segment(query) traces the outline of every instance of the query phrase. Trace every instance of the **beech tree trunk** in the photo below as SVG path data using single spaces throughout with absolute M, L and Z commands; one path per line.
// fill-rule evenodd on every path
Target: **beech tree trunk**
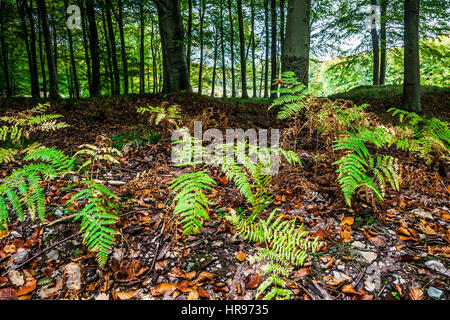
M 206 0 L 199 0 L 199 4 L 200 26 L 200 60 L 199 69 L 198 88 L 198 92 L 201 96 L 202 92 L 203 67 L 204 59 L 204 30 L 203 26 L 204 26 L 205 13 L 206 9 Z
M 188 11 L 189 9 L 188 16 L 188 25 L 187 38 L 188 43 L 187 48 L 187 64 L 188 72 L 190 75 L 191 69 L 191 56 L 192 36 L 192 29 L 193 13 L 193 9 L 192 0 L 188 0 Z
M 278 86 L 275 82 L 278 76 L 278 66 L 277 59 L 278 61 L 277 48 L 277 0 L 270 0 L 271 22 L 271 91 L 270 96 L 273 100 L 277 95 L 274 91 L 277 90 Z
M 234 24 L 233 17 L 232 4 L 232 0 L 228 0 L 229 17 L 230 29 L 230 41 L 231 61 L 231 68 L 232 88 L 232 98 L 236 97 L 236 85 L 235 78 L 234 57 Z
M 68 27 L 67 29 L 69 44 L 70 56 L 72 69 L 73 79 L 74 92 L 76 99 L 80 98 L 79 83 L 78 84 L 77 70 L 75 62 L 73 47 L 73 42 L 71 30 Z M 64 0 L 64 4 L 67 9 L 68 6 L 68 0 Z
M 86 11 L 89 24 L 89 35 L 90 51 L 92 62 L 92 68 L 91 89 L 90 93 L 91 97 L 97 97 L 101 95 L 100 65 L 99 48 L 99 43 L 97 26 L 96 22 L 94 6 L 95 0 L 86 0 Z
M 4 15 L 0 13 L 0 38 L 2 53 L 2 68 L 5 75 L 6 89 L 6 93 L 7 97 L 11 97 L 12 96 L 12 92 L 10 82 L 8 64 L 8 50 L 7 45 L 5 39 L 5 24 L 3 16 Z M 4 10 L 5 2 L 2 0 L 0 0 L 0 11 L 4 12 L 5 8 Z
M 422 110 L 420 98 L 421 96 L 420 79 L 420 67 L 419 44 L 419 11 L 420 9 L 419 0 L 405 0 L 404 25 L 404 74 L 403 97 L 403 108 L 420 114 Z
M 268 98 L 269 88 L 269 82 L 268 78 L 269 70 L 269 4 L 268 0 L 264 0 L 264 10 L 265 16 L 264 20 L 265 26 L 265 57 L 264 74 L 265 72 L 264 79 L 264 98 Z
M 139 4 L 140 34 L 140 61 L 139 65 L 140 73 L 139 71 L 140 77 L 140 94 L 143 94 L 145 91 L 145 78 L 144 74 L 145 54 L 145 45 L 144 40 L 145 42 L 144 33 L 145 26 L 144 23 L 145 23 L 144 18 L 144 10 L 142 0 Z
M 120 93 L 120 80 L 118 64 L 117 59 L 117 53 L 115 37 L 114 30 L 112 23 L 111 11 L 112 5 L 111 0 L 106 0 L 106 13 L 108 29 L 108 33 L 111 50 L 112 63 L 114 79 L 113 94 L 115 94 L 119 95 Z
M 178 0 L 154 0 L 157 5 L 163 57 L 163 75 L 164 79 L 163 84 L 163 91 L 167 93 L 185 90 L 191 90 L 184 46 L 184 32 Z
M 286 36 L 284 42 L 284 46 L 282 60 L 282 68 L 283 72 L 290 71 L 294 72 L 297 76 L 298 80 L 306 86 L 308 86 L 308 82 L 310 43 L 310 16 L 311 0 L 289 0 L 288 5 L 287 17 Z
M 120 37 L 121 47 L 122 64 L 123 72 L 124 93 L 126 96 L 129 92 L 128 71 L 128 65 L 126 53 L 125 42 L 124 34 L 123 21 L 123 4 L 122 0 L 118 0 L 118 21 Z
M 379 85 L 380 81 L 379 82 L 380 66 L 380 60 L 379 43 L 379 39 L 376 27 L 374 25 L 371 29 L 372 52 L 373 56 L 373 85 Z M 377 0 L 371 0 L 371 5 L 376 6 L 377 4 Z
M 56 68 L 55 61 L 53 54 L 51 37 L 49 27 L 46 4 L 44 0 L 37 0 L 38 9 L 41 17 L 43 36 L 44 34 L 44 39 L 47 62 L 49 77 L 49 88 L 50 86 L 49 94 L 49 98 L 53 100 L 58 99 L 60 97 L 58 88 Z
M 239 38 L 240 36 L 240 53 L 241 75 L 241 85 L 242 95 L 241 93 L 242 98 L 248 98 L 247 86 L 246 65 L 245 39 L 244 29 L 243 16 L 242 0 L 237 0 L 238 12 Z
M 387 0 L 381 0 L 381 15 L 380 38 L 380 80 L 379 78 L 380 85 L 384 85 L 386 80 L 387 57 L 387 49 L 386 34 L 386 30 L 387 16 L 386 18 L 387 10 Z
M 223 8 L 224 5 L 223 2 L 225 0 L 220 0 L 220 30 L 221 44 L 222 64 L 222 71 L 223 91 L 223 97 L 226 98 L 227 96 L 226 73 L 225 50 L 224 39 L 224 29 Z

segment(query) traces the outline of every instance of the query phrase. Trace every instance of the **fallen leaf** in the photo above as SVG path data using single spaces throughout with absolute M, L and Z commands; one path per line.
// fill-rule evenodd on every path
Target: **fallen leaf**
M 18 288 L 17 295 L 18 296 L 20 296 L 28 294 L 36 289 L 36 285 L 37 283 L 36 279 L 28 277 L 24 285 Z
M 347 225 L 349 226 L 353 225 L 354 221 L 354 218 L 352 217 L 345 217 L 340 223 L 340 225 L 345 226 L 343 225 Z
M 16 289 L 10 288 L 6 288 L 4 289 L 0 289 L 0 300 L 18 300 L 17 293 Z
M 239 251 L 236 256 L 237 260 L 241 262 L 245 261 L 246 259 L 246 254 L 244 252 L 240 251 Z
M 424 300 L 424 295 L 422 291 L 417 287 L 413 288 L 412 288 L 409 293 L 409 296 L 411 300 Z
M 13 244 L 9 244 L 11 245 L 6 245 L 3 249 L 3 251 L 7 254 L 12 254 L 16 252 L 17 250 L 16 251 L 16 246 Z
M 246 288 L 253 289 L 257 288 L 260 282 L 260 275 L 258 274 L 254 274 L 250 275 L 248 280 L 246 284 Z
M 204 271 L 200 273 L 195 281 L 197 283 L 205 282 L 206 281 L 210 281 L 214 280 L 217 276 L 218 275 L 205 271 Z
M 341 290 L 343 293 L 352 294 L 358 294 L 358 292 L 353 288 L 352 284 L 347 284 L 342 286 Z
M 128 300 L 134 297 L 137 293 L 137 291 L 129 292 L 122 292 L 113 290 L 112 293 L 113 299 L 116 300 Z
M 163 295 L 168 293 L 169 294 L 170 294 L 177 289 L 175 283 L 161 283 L 150 289 L 152 295 L 155 296 Z
M 294 277 L 294 278 L 299 277 L 297 278 L 302 278 L 307 276 L 311 276 L 311 268 L 303 268 L 299 269 L 299 270 L 295 272 Z

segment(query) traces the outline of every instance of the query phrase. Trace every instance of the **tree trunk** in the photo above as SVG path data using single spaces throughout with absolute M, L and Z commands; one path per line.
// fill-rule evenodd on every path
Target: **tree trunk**
M 228 0 L 229 17 L 230 29 L 230 38 L 231 64 L 231 68 L 232 88 L 232 98 L 236 97 L 236 86 L 235 77 L 234 56 L 234 24 L 233 17 L 232 4 L 232 0 Z
M 420 89 L 420 67 L 419 44 L 419 0 L 405 0 L 404 25 L 404 74 L 403 97 L 403 108 L 420 114 L 422 111 L 420 96 L 421 96 Z
M 264 9 L 265 17 L 264 21 L 265 25 L 265 36 L 266 34 L 265 43 L 265 59 L 264 74 L 265 72 L 264 81 L 264 98 L 268 98 L 269 88 L 269 81 L 268 77 L 269 73 L 269 52 L 270 44 L 269 40 L 270 36 L 269 27 L 269 0 L 264 0 Z
M 154 43 L 154 21 L 152 18 L 151 23 L 151 42 L 150 42 L 152 57 L 152 65 L 153 85 L 153 93 L 156 93 L 157 91 L 157 76 L 158 78 L 157 70 L 156 51 Z
M 52 13 L 51 20 L 53 27 L 53 33 L 52 31 L 53 37 L 53 45 L 54 55 L 53 55 L 55 63 L 55 69 L 57 74 L 58 70 L 58 54 L 57 35 L 57 31 L 56 26 L 57 26 L 55 10 L 54 5 L 53 3 L 52 8 Z
M 188 0 L 188 11 L 189 9 L 188 16 L 188 24 L 187 39 L 188 43 L 187 48 L 187 65 L 189 76 L 191 72 L 191 56 L 192 36 L 192 29 L 193 13 L 193 9 L 192 0 Z
M 145 79 L 144 75 L 145 55 L 145 39 L 144 35 L 145 27 L 144 14 L 143 1 L 139 2 L 140 32 L 140 64 L 139 62 L 140 70 L 140 94 L 146 93 L 145 92 Z
M 50 89 L 49 94 L 49 98 L 53 100 L 60 98 L 59 93 L 56 70 L 55 61 L 52 50 L 52 45 L 50 32 L 49 27 L 46 4 L 44 0 L 37 0 L 38 9 L 41 17 L 42 26 L 44 38 L 45 48 L 46 53 L 48 70 L 49 74 L 49 83 Z
M 374 25 L 373 25 L 370 32 L 371 32 L 372 49 L 373 59 L 373 85 L 379 85 L 380 64 L 379 47 L 379 38 L 377 32 L 376 26 Z M 377 4 L 377 0 L 371 0 L 371 4 L 372 6 L 376 6 Z
M 125 40 L 124 36 L 123 19 L 123 4 L 122 0 L 118 0 L 118 6 L 119 14 L 118 21 L 120 37 L 121 47 L 122 64 L 123 72 L 124 93 L 126 96 L 129 92 L 128 73 L 128 65 L 126 53 Z
M 218 36 L 216 28 L 215 30 L 214 51 L 213 73 L 212 78 L 212 84 L 211 97 L 214 97 L 215 95 L 215 91 L 216 73 L 217 65 L 218 47 Z
M 278 77 L 278 65 L 277 61 L 278 57 L 277 52 L 277 1 L 275 0 L 270 0 L 271 20 L 271 91 L 270 96 L 272 100 L 274 98 L 278 95 L 273 91 L 277 90 L 278 86 L 275 82 Z
M 70 55 L 72 70 L 73 78 L 74 92 L 76 99 L 80 98 L 79 85 L 78 81 L 77 72 L 74 55 L 73 46 L 73 42 L 71 30 L 67 28 L 69 44 Z M 64 0 L 64 4 L 67 9 L 68 6 L 68 0 Z
M 285 30 L 285 0 L 280 0 L 280 40 L 281 56 L 283 56 L 283 55 L 285 36 L 286 31 Z
M 40 62 L 42 77 L 42 81 L 44 98 L 47 98 L 47 84 L 45 68 L 44 53 L 44 51 L 42 45 L 42 33 L 41 18 L 39 14 L 38 15 L 38 32 L 39 50 Z
M 112 68 L 111 55 L 111 47 L 108 34 L 107 28 L 106 17 L 103 9 L 101 10 L 102 24 L 103 32 L 105 40 L 107 57 L 106 70 L 106 82 L 108 86 L 108 90 L 110 95 L 113 94 L 114 89 L 113 84 L 114 83 L 113 76 Z
M 255 35 L 255 13 L 254 0 L 251 0 L 251 5 L 250 3 L 251 9 L 251 22 L 252 36 L 251 40 L 252 54 L 252 68 L 253 78 L 252 76 L 253 84 L 252 82 L 253 88 L 253 95 L 252 93 L 253 98 L 256 98 L 257 94 L 257 79 L 256 60 L 256 56 Z
M 289 0 L 287 15 L 287 26 L 282 59 L 282 72 L 291 71 L 297 75 L 298 80 L 306 86 L 308 86 L 309 76 L 308 78 L 309 68 L 310 36 L 310 16 L 311 0 Z
M 8 65 L 8 50 L 7 45 L 5 39 L 5 25 L 3 17 L 3 14 L 0 13 L 0 38 L 2 53 L 2 68 L 5 75 L 6 89 L 6 93 L 7 97 L 11 97 L 12 96 L 12 92 L 10 84 L 9 72 Z M 2 13 L 5 12 L 4 5 L 5 5 L 4 1 L 0 0 L 0 10 Z
M 184 46 L 184 33 L 178 0 L 154 0 L 157 5 L 163 57 L 163 72 L 164 76 L 163 87 L 163 91 L 167 93 L 185 90 L 191 90 Z
M 86 15 L 85 13 L 83 1 L 79 1 L 79 5 L 81 13 L 82 30 L 83 38 L 84 50 L 86 66 L 87 77 L 88 87 L 89 92 L 91 92 L 91 67 L 89 53 L 89 45 L 87 37 L 86 29 L 87 29 Z
M 381 0 L 381 15 L 380 38 L 380 80 L 379 78 L 380 85 L 384 85 L 386 80 L 387 53 L 386 33 L 386 29 L 387 17 L 386 18 L 387 12 L 387 0 Z
M 246 68 L 246 64 L 245 41 L 244 26 L 243 19 L 243 15 L 242 0 L 237 0 L 238 12 L 239 37 L 240 39 L 240 53 L 241 75 L 241 83 L 242 95 L 241 93 L 242 98 L 248 98 L 247 85 Z
M 106 15 L 107 19 L 108 31 L 109 40 L 111 48 L 112 64 L 114 75 L 114 87 L 113 94 L 121 95 L 120 94 L 120 80 L 118 64 L 117 59 L 117 53 L 115 37 L 114 30 L 111 17 L 111 13 L 112 5 L 111 0 L 107 0 L 105 1 L 106 5 Z
M 92 71 L 91 86 L 90 97 L 97 97 L 101 95 L 100 67 L 99 46 L 98 32 L 97 27 L 94 8 L 95 0 L 86 0 L 86 11 L 89 23 L 89 35 L 90 51 L 92 62 Z
M 198 88 L 198 94 L 202 95 L 202 75 L 203 71 L 204 55 L 204 34 L 203 30 L 204 22 L 206 7 L 206 0 L 200 0 L 199 3 L 200 25 L 200 59 L 199 69 Z
M 27 5 L 25 0 L 23 2 L 26 8 L 28 17 L 30 24 L 30 51 L 31 55 L 32 75 L 31 83 L 32 89 L 32 97 L 40 97 L 39 81 L 38 72 L 37 62 L 36 45 L 36 34 L 33 14 L 32 9 L 33 11 L 33 2 L 34 1 L 30 0 L 30 6 Z
M 226 74 L 225 50 L 224 39 L 224 31 L 223 10 L 223 1 L 225 0 L 220 0 L 220 30 L 221 44 L 222 64 L 222 71 L 223 91 L 223 97 L 226 98 L 227 96 Z

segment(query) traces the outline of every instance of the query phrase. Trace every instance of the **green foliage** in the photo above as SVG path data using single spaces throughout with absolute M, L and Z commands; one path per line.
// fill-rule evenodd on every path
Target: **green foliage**
M 143 114 L 149 112 L 150 116 L 148 120 L 149 124 L 154 125 L 158 125 L 164 121 L 174 125 L 178 128 L 177 119 L 182 118 L 179 114 L 179 106 L 175 105 L 169 105 L 168 103 L 164 103 L 159 107 L 155 107 L 151 106 L 145 107 L 140 107 L 137 109 L 138 113 Z
M 117 215 L 110 213 L 118 210 L 114 206 L 113 200 L 118 197 L 108 189 L 90 180 L 79 183 L 85 187 L 73 196 L 66 204 L 66 206 L 74 205 L 76 201 L 85 203 L 84 207 L 79 212 L 73 221 L 81 220 L 81 224 L 80 233 L 83 233 L 83 242 L 89 250 L 96 252 L 97 261 L 101 265 L 105 264 L 114 242 L 114 236 L 116 232 L 110 226 L 115 224 L 117 220 Z
M 399 146 L 403 149 L 416 153 L 428 163 L 431 163 L 433 159 L 432 154 L 435 153 L 443 160 L 448 163 L 450 163 L 450 135 L 449 124 L 434 117 L 429 119 L 421 116 L 415 113 L 393 108 L 392 108 L 387 111 L 391 113 L 393 117 L 398 116 L 403 130 L 397 130 L 399 137 Z
M 276 98 L 270 106 L 269 110 L 274 107 L 281 107 L 277 114 L 277 119 L 283 120 L 289 118 L 294 115 L 305 109 L 308 103 L 307 95 L 308 91 L 306 87 L 301 83 L 297 79 L 295 73 L 289 71 L 282 74 L 280 79 L 276 81 L 283 85 L 279 89 L 275 91 L 281 95 Z
M 303 231 L 303 226 L 296 227 L 295 220 L 290 220 L 282 221 L 282 215 L 275 220 L 276 208 L 266 220 L 261 219 L 257 222 L 238 216 L 235 211 L 231 211 L 231 215 L 226 217 L 238 231 L 238 234 L 250 242 L 257 242 L 265 245 L 265 248 L 259 250 L 257 254 L 248 258 L 250 263 L 254 263 L 264 261 L 268 261 L 262 268 L 263 272 L 269 275 L 267 279 L 259 286 L 257 295 L 260 295 L 270 287 L 272 288 L 264 297 L 264 299 L 271 299 L 275 297 L 278 299 L 286 299 L 290 297 L 291 293 L 289 289 L 286 289 L 286 282 L 280 277 L 288 277 L 292 272 L 294 267 L 302 266 L 309 254 L 314 253 L 320 248 L 321 244 L 316 237 L 313 241 L 308 235 L 308 232 Z
M 179 214 L 182 218 L 181 222 L 184 226 L 184 233 L 185 235 L 198 233 L 202 225 L 201 219 L 209 219 L 208 208 L 212 203 L 208 199 L 204 193 L 204 190 L 211 190 L 212 186 L 216 184 L 214 180 L 204 170 L 196 172 L 184 174 L 177 178 L 171 181 L 170 186 L 173 192 L 177 193 L 174 199 L 176 203 L 174 214 Z
M 340 166 L 336 171 L 338 174 L 338 181 L 341 186 L 346 202 L 350 207 L 352 197 L 358 188 L 364 188 L 367 193 L 371 191 L 380 202 L 383 202 L 387 181 L 395 190 L 399 190 L 400 178 L 398 172 L 398 166 L 395 159 L 390 156 L 372 156 L 369 152 L 365 144 L 370 142 L 376 145 L 381 146 L 385 136 L 380 131 L 372 131 L 373 135 L 367 134 L 355 134 L 351 133 L 337 141 L 333 147 L 334 150 L 344 150 L 348 153 L 333 164 Z M 366 129 L 365 133 L 369 132 Z

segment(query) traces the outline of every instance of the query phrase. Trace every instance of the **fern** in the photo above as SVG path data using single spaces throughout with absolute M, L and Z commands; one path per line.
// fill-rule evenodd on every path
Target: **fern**
M 174 214 L 179 214 L 182 218 L 181 222 L 184 226 L 184 235 L 197 234 L 202 226 L 202 219 L 209 219 L 208 210 L 209 205 L 213 203 L 208 199 L 204 193 L 204 190 L 212 190 L 211 186 L 216 184 L 214 180 L 204 170 L 196 172 L 184 174 L 170 182 L 170 187 L 172 191 L 177 193 L 174 199 L 176 203 Z
M 179 106 L 175 105 L 170 105 L 166 102 L 163 102 L 161 107 L 155 107 L 151 106 L 143 107 L 138 107 L 137 112 L 141 114 L 150 113 L 150 118 L 149 116 L 148 122 L 153 125 L 158 125 L 163 122 L 175 125 L 178 129 L 177 119 L 181 118 L 179 111 Z
M 314 253 L 322 246 L 317 237 L 313 240 L 308 236 L 308 232 L 304 231 L 301 225 L 298 229 L 295 225 L 295 220 L 282 221 L 282 216 L 275 219 L 276 210 L 265 220 L 260 220 L 257 222 L 239 217 L 233 209 L 230 215 L 226 217 L 238 231 L 239 235 L 250 242 L 258 242 L 266 245 L 264 249 L 259 250 L 257 254 L 248 258 L 249 262 L 252 264 L 263 261 L 269 261 L 262 267 L 262 271 L 270 276 L 259 286 L 257 295 L 260 295 L 270 287 L 272 288 L 264 297 L 264 299 L 270 299 L 274 297 L 281 298 L 288 298 L 291 294 L 290 290 L 285 288 L 286 284 L 280 277 L 288 277 L 293 270 L 294 266 L 302 266 L 309 254 Z
M 81 224 L 80 233 L 83 233 L 83 242 L 89 250 L 96 252 L 96 257 L 99 264 L 102 265 L 106 263 L 109 254 L 114 243 L 114 236 L 116 232 L 110 226 L 115 224 L 118 218 L 116 214 L 110 213 L 116 211 L 112 201 L 118 197 L 109 190 L 101 185 L 93 182 L 90 180 L 80 182 L 87 186 L 71 197 L 65 206 L 75 205 L 74 201 L 81 202 L 85 202 L 84 206 L 78 213 L 73 221 L 81 220 Z

